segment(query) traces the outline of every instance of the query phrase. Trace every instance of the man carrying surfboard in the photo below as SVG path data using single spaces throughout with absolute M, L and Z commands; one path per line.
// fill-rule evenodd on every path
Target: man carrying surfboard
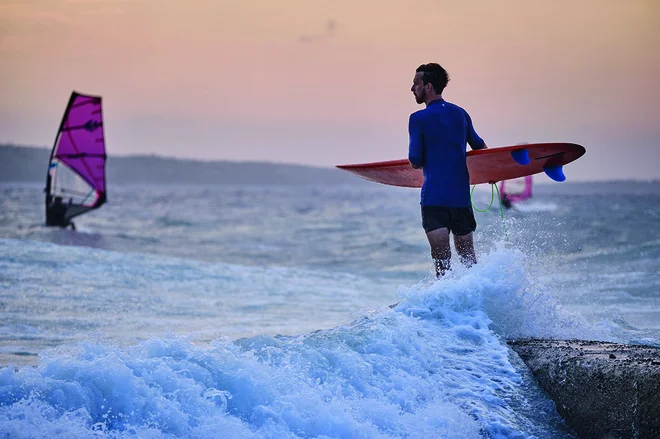
M 437 276 L 441 276 L 450 268 L 451 252 L 449 235 L 453 234 L 455 247 L 462 263 L 468 267 L 477 262 L 473 242 L 473 233 L 476 228 L 476 223 L 471 204 L 470 196 L 469 175 L 466 160 L 466 147 L 468 143 L 472 149 L 483 149 L 487 147 L 483 139 L 477 135 L 469 115 L 464 109 L 443 99 L 442 94 L 449 81 L 449 77 L 445 69 L 436 63 L 422 64 L 417 68 L 411 89 L 418 104 L 425 104 L 425 108 L 409 115 L 409 161 L 412 167 L 423 169 L 424 181 L 421 191 L 421 208 L 422 224 L 429 242 Z

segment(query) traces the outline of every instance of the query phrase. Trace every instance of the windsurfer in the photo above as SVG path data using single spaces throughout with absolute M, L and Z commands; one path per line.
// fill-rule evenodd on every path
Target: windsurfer
M 101 97 L 72 92 L 56 137 L 48 165 L 46 179 L 45 196 L 46 226 L 77 229 L 71 219 L 97 208 L 107 201 L 105 193 L 105 163 L 107 158 L 103 131 L 102 106 Z
M 532 176 L 526 176 L 525 177 L 501 181 L 498 191 L 500 202 L 503 207 L 509 209 L 513 208 L 515 203 L 520 203 L 532 197 Z
M 57 226 L 62 228 L 66 228 L 71 226 L 72 230 L 76 230 L 74 223 L 66 218 L 66 214 L 67 208 L 62 202 L 62 197 L 58 196 L 54 196 L 51 203 L 48 204 L 46 214 L 46 226 Z
M 503 206 L 508 209 L 512 207 L 512 204 L 508 196 L 508 195 L 503 193 L 501 197 L 501 201 L 502 205 Z

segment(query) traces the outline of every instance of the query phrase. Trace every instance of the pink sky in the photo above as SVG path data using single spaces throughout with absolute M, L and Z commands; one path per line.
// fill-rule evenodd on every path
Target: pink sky
M 468 109 L 478 131 L 491 147 L 538 141 L 568 141 L 584 144 L 588 154 L 565 170 L 572 181 L 619 178 L 660 179 L 660 3 L 655 0 L 462 0 L 373 1 L 345 0 L 4 0 L 0 5 L 0 141 L 50 147 L 71 90 L 103 96 L 106 136 L 110 155 L 154 153 L 162 155 L 206 159 L 261 160 L 330 166 L 341 163 L 385 160 L 407 157 L 407 116 L 418 108 L 409 90 L 415 67 L 424 62 L 440 62 L 453 77 L 443 97 Z

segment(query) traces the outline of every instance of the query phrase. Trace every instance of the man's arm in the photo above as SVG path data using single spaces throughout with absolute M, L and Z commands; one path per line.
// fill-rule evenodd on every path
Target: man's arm
M 421 122 L 417 113 L 410 114 L 409 123 L 409 161 L 412 167 L 416 169 L 422 168 L 424 164 L 424 146 Z
M 480 137 L 479 137 L 474 128 L 471 118 L 466 111 L 467 131 L 467 141 L 473 150 L 483 149 L 487 149 L 487 145 L 486 145 L 484 140 Z

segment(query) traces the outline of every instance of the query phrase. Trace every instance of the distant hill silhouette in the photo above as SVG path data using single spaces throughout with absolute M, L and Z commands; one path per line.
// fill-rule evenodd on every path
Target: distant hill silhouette
M 207 161 L 179 159 L 156 156 L 135 155 L 129 156 L 110 157 L 107 166 L 108 173 L 107 178 L 108 184 L 228 184 L 247 185 L 251 184 L 264 185 L 333 185 L 338 184 L 381 186 L 337 169 L 310 166 L 257 162 Z M 30 182 L 45 183 L 45 174 L 51 149 L 45 148 L 9 145 L 0 145 L 0 182 Z M 556 183 L 541 174 L 534 177 L 534 192 L 538 194 L 547 193 L 573 195 L 620 193 L 660 194 L 660 181 L 638 181 L 628 180 Z M 480 190 L 490 190 L 486 185 L 479 185 Z
M 206 161 L 178 159 L 156 156 L 135 155 L 127 156 L 109 157 L 107 164 L 107 180 L 110 185 L 114 183 L 143 184 L 268 184 L 284 185 L 333 184 L 362 184 L 367 182 L 340 170 L 331 168 L 261 162 Z M 0 182 L 44 182 L 51 149 L 10 145 L 0 145 Z

